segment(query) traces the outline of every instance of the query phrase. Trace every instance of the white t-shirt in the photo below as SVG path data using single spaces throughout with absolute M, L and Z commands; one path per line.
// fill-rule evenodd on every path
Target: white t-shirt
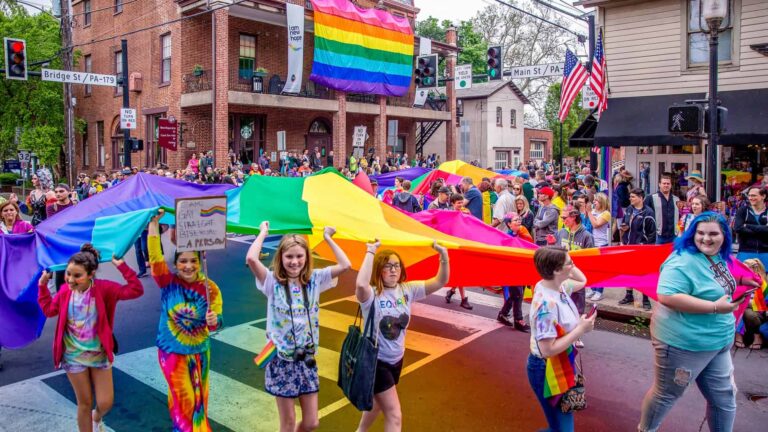
M 383 290 L 379 296 L 371 295 L 367 301 L 361 304 L 363 316 L 363 323 L 366 323 L 372 302 L 375 300 L 374 334 L 378 333 L 378 342 L 379 346 L 378 359 L 387 363 L 394 364 L 398 362 L 403 358 L 405 350 L 405 337 L 406 329 L 410 323 L 411 309 L 413 302 L 426 297 L 424 281 L 403 282 L 395 288 Z M 371 287 L 372 291 L 375 295 L 375 287 Z
M 599 227 L 595 227 L 593 224 L 593 229 L 592 233 L 595 246 L 598 247 L 607 246 L 609 243 L 609 236 L 611 224 L 611 217 L 610 212 L 606 211 L 600 212 L 592 209 L 591 213 L 594 217 L 600 219 L 604 219 L 607 223 Z
M 567 281 L 560 287 L 560 292 L 556 292 L 550 289 L 541 286 L 541 281 L 535 287 L 531 305 L 529 318 L 531 325 L 530 350 L 535 356 L 542 357 L 537 342 L 543 339 L 557 338 L 556 324 L 560 325 L 567 334 L 579 324 L 580 318 L 576 307 L 570 297 L 573 289 Z
M 504 217 L 507 213 L 515 211 L 515 206 L 514 197 L 509 191 L 505 191 L 499 195 L 497 200 L 493 207 L 493 218 L 502 221 L 496 228 L 502 231 L 506 232 L 507 228 L 503 222 Z
M 331 268 L 327 267 L 312 272 L 307 288 L 307 295 L 312 323 L 312 329 L 313 337 L 310 338 L 307 315 L 301 287 L 294 284 L 289 285 L 291 296 L 290 307 L 293 313 L 293 326 L 284 287 L 276 282 L 273 271 L 269 271 L 262 285 L 256 277 L 256 287 L 268 298 L 266 337 L 275 344 L 279 356 L 285 359 L 291 360 L 296 347 L 304 348 L 312 344 L 313 339 L 315 351 L 319 345 L 319 294 L 335 286 L 336 280 L 331 277 Z M 294 332 L 296 339 L 294 344 Z

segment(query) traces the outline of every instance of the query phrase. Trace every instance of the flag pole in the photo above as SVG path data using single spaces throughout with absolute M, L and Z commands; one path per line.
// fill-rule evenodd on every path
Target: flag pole
M 563 123 L 561 120 L 559 127 L 559 158 L 560 174 L 564 173 L 563 160 Z

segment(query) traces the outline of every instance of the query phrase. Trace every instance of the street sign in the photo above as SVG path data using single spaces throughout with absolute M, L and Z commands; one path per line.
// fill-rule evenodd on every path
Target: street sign
M 353 141 L 353 147 L 357 147 L 360 148 L 364 147 L 365 140 L 367 136 L 367 126 L 355 126 L 354 130 Z
M 20 170 L 22 169 L 21 162 L 17 160 L 8 160 L 3 162 L 3 171 L 6 172 L 11 172 L 15 170 Z
M 472 64 L 466 64 L 464 65 L 457 65 L 455 68 L 455 81 L 457 89 L 467 89 L 471 88 L 472 84 Z
M 178 124 L 175 120 L 175 118 L 162 118 L 158 120 L 158 146 L 174 151 L 177 151 L 178 137 Z
M 120 115 L 120 124 L 121 129 L 136 129 L 136 119 L 137 115 L 136 113 L 136 109 L 126 108 L 121 108 Z
M 599 102 L 599 98 L 594 92 L 591 88 L 589 84 L 583 85 L 582 94 L 582 108 L 587 109 L 592 109 L 596 108 Z
M 29 151 L 25 150 L 19 150 L 18 153 L 18 157 L 19 161 L 24 162 L 29 162 L 31 158 L 31 155 Z
M 549 64 L 525 66 L 515 67 L 510 69 L 512 79 L 532 78 L 550 76 L 559 76 L 563 75 L 563 71 L 564 63 L 555 63 L 553 64 Z
M 98 74 L 82 72 L 59 70 L 47 69 L 43 68 L 41 74 L 41 79 L 44 81 L 51 81 L 77 84 L 94 85 L 117 87 L 117 77 L 113 75 Z

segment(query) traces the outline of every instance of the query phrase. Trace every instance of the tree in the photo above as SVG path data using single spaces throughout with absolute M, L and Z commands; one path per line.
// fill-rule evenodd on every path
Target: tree
M 37 155 L 41 164 L 54 166 L 59 162 L 64 143 L 63 88 L 62 83 L 41 81 L 38 77 L 31 77 L 26 81 L 17 81 L 0 78 L 0 158 L 15 157 L 18 149 L 30 150 Z M 57 57 L 61 47 L 59 32 L 59 24 L 51 15 L 43 13 L 31 15 L 23 8 L 10 1 L 1 1 L 0 6 L 0 35 L 26 40 L 28 63 L 52 58 L 49 68 L 60 69 L 62 64 Z
M 504 48 L 504 68 L 520 66 L 563 62 L 567 42 L 575 43 L 575 36 L 562 29 L 503 5 L 489 5 L 472 18 L 474 27 L 488 44 L 501 44 Z M 533 126 L 542 126 L 544 122 L 544 104 L 547 97 L 547 90 L 553 82 L 560 81 L 560 77 L 543 77 L 541 78 L 515 79 L 515 83 L 528 98 L 534 111 L 534 115 L 526 115 L 526 124 Z M 516 0 L 506 0 L 511 4 L 531 11 L 536 15 L 567 28 L 571 28 L 571 23 L 548 8 L 537 5 L 530 7 Z
M 546 127 L 553 131 L 553 157 L 556 161 L 559 157 L 560 145 L 560 122 L 558 118 L 561 90 L 561 83 L 557 82 L 549 86 L 546 99 L 544 106 L 544 116 Z M 578 94 L 571 107 L 568 115 L 563 123 L 563 140 L 564 156 L 582 157 L 583 158 L 588 155 L 588 149 L 584 148 L 570 148 L 568 145 L 568 139 L 587 117 L 589 110 L 581 108 L 581 94 Z
M 461 50 L 458 56 L 457 64 L 472 64 L 472 69 L 474 74 L 483 74 L 486 72 L 485 61 L 485 53 L 489 44 L 483 38 L 482 34 L 475 30 L 473 21 L 461 21 L 457 28 L 458 46 Z M 447 19 L 440 22 L 434 17 L 430 16 L 424 20 L 417 22 L 415 32 L 417 36 L 425 37 L 440 42 L 445 42 L 445 31 L 454 24 Z M 439 68 L 444 69 L 444 58 L 440 58 Z

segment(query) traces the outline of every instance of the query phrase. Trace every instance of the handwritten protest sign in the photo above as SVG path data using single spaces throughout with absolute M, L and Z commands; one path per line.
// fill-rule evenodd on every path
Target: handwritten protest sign
M 225 196 L 218 196 L 214 197 L 177 199 L 175 204 L 176 208 L 176 236 L 178 252 L 197 251 L 224 249 L 226 244 L 226 211 L 227 205 Z

